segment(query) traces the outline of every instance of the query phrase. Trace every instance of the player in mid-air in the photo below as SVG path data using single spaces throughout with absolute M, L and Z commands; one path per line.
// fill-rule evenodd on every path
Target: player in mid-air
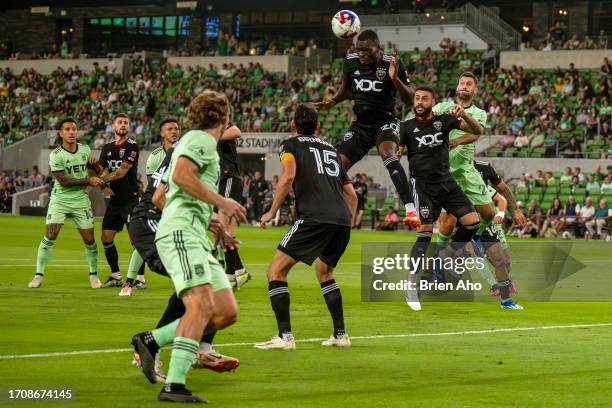
M 66 218 L 71 218 L 85 244 L 85 254 L 89 268 L 90 287 L 99 288 L 101 284 L 97 274 L 97 265 L 98 251 L 94 235 L 94 222 L 91 205 L 86 189 L 87 186 L 101 186 L 105 184 L 100 178 L 89 175 L 91 151 L 88 145 L 77 143 L 77 122 L 71 118 L 65 118 L 59 124 L 59 136 L 62 144 L 50 153 L 49 166 L 55 180 L 51 194 L 46 217 L 46 229 L 45 234 L 38 248 L 36 274 L 27 287 L 36 288 L 41 286 L 47 264 L 50 258 L 53 247 Z
M 404 224 L 417 227 L 420 221 L 413 204 L 409 183 L 405 172 L 399 162 L 397 155 L 399 131 L 399 121 L 394 115 L 397 94 L 406 106 L 412 106 L 414 91 L 408 80 L 403 64 L 395 57 L 383 53 L 377 34 L 371 30 L 364 30 L 356 38 L 356 52 L 347 54 L 343 67 L 342 82 L 336 94 L 330 99 L 314 104 L 317 109 L 328 109 L 352 96 L 356 118 L 346 133 L 343 141 L 337 146 L 343 168 L 347 171 L 360 160 L 375 146 L 406 209 Z
M 486 185 L 473 164 L 476 140 L 478 135 L 474 135 L 459 129 L 454 129 L 450 135 L 450 140 L 456 140 L 456 147 L 450 151 L 450 173 L 470 200 L 480 217 L 481 225 L 474 238 L 474 246 L 479 256 L 483 256 L 479 238 L 482 233 L 491 223 L 495 214 L 495 208 L 491 198 L 487 191 Z M 477 120 L 482 127 L 486 127 L 487 113 L 473 104 L 477 90 L 478 78 L 472 72 L 463 72 L 459 77 L 456 89 L 456 96 L 454 101 L 447 101 L 436 104 L 433 108 L 433 113 L 449 113 L 455 105 L 460 105 L 469 115 Z M 439 229 L 436 240 L 443 248 L 449 241 L 456 223 L 456 218 L 444 211 L 440 214 Z
M 444 253 L 439 254 L 440 259 L 459 255 L 478 229 L 480 224 L 478 216 L 468 198 L 451 175 L 449 163 L 449 147 L 453 147 L 457 141 L 449 141 L 449 134 L 454 129 L 459 129 L 479 136 L 485 129 L 459 105 L 455 105 L 449 114 L 435 114 L 431 111 L 435 101 L 435 91 L 430 86 L 420 86 L 416 88 L 413 109 L 415 117 L 401 123 L 400 132 L 400 156 L 405 150 L 408 159 L 415 205 L 421 219 L 421 224 L 417 229 L 417 240 L 411 251 L 411 258 L 416 259 L 424 256 L 431 241 L 434 224 L 443 208 L 458 219 L 460 225 L 453 237 L 453 241 Z M 421 310 L 416 290 L 406 290 L 406 302 L 414 310 Z M 411 281 L 415 280 L 417 271 L 411 271 Z
M 214 245 L 205 234 L 215 207 L 242 222 L 246 222 L 246 210 L 233 200 L 224 198 L 217 193 L 220 169 L 216 145 L 227 125 L 228 106 L 225 95 L 211 91 L 205 91 L 192 100 L 187 110 L 186 125 L 193 130 L 185 134 L 173 152 L 169 167 L 164 176 L 166 187 L 162 216 L 157 228 L 155 240 L 157 251 L 166 270 L 174 283 L 177 295 L 184 304 L 185 312 L 181 318 L 151 332 L 140 333 L 136 337 L 136 348 L 141 360 L 143 372 L 150 382 L 154 383 L 158 380 L 155 371 L 155 356 L 161 347 L 173 343 L 173 348 L 166 383 L 157 398 L 161 401 L 186 402 L 208 402 L 192 394 L 185 386 L 187 374 L 197 354 L 202 336 L 210 331 L 219 330 L 237 321 L 237 304 L 224 270 L 212 254 Z
M 151 152 L 147 160 L 145 170 L 147 178 L 147 192 L 150 186 L 157 186 L 163 174 L 156 173 L 167 153 L 173 146 L 179 138 L 180 132 L 179 124 L 177 120 L 173 118 L 165 118 L 160 122 L 159 127 L 160 137 L 163 143 Z M 129 263 L 126 281 L 118 296 L 130 296 L 133 289 L 142 289 L 146 288 L 144 276 L 143 258 L 136 247 L 133 252 Z M 133 210 L 131 220 L 137 211 L 137 207 L 141 207 L 142 201 L 150 202 L 151 196 L 144 200 L 144 195 L 138 204 Z M 152 221 L 158 222 L 159 218 Z
M 221 177 L 219 185 L 219 194 L 226 198 L 230 198 L 240 203 L 242 195 L 243 183 L 240 175 L 236 142 L 241 136 L 241 132 L 238 127 L 230 123 L 218 143 L 218 152 L 221 162 Z M 232 287 L 238 289 L 251 279 L 250 273 L 245 269 L 237 248 L 227 250 L 226 252 L 220 251 L 224 258 L 225 266 L 225 270 Z M 219 213 L 220 218 L 229 229 L 229 233 L 233 235 L 237 226 L 237 221 L 233 218 L 229 218 L 223 213 Z
M 322 293 L 333 321 L 333 335 L 321 344 L 325 346 L 351 347 L 350 339 L 345 330 L 341 291 L 333 276 L 333 271 L 349 243 L 352 217 L 355 210 L 357 198 L 352 184 L 338 159 L 338 153 L 334 147 L 315 135 L 319 128 L 316 110 L 311 105 L 303 104 L 297 107 L 292 125 L 298 135 L 285 139 L 280 147 L 281 173 L 271 208 L 261 219 L 262 227 L 271 221 L 292 187 L 295 194 L 297 220 L 279 244 L 267 270 L 269 296 L 278 326 L 278 335 L 263 343 L 256 344 L 255 348 L 292 350 L 296 348 L 290 321 L 290 299 L 287 276 L 292 267 L 300 261 L 310 265 L 316 260 L 315 269 Z
M 114 241 L 115 235 L 123 229 L 124 225 L 129 222 L 129 216 L 138 202 L 139 192 L 137 178 L 137 171 L 139 155 L 139 150 L 136 142 L 128 138 L 130 125 L 129 118 L 126 114 L 121 113 L 114 116 L 112 122 L 112 128 L 115 133 L 114 140 L 104 145 L 97 162 L 93 162 L 97 167 L 100 177 L 104 182 L 109 183 L 112 193 L 102 221 L 102 233 L 101 237 L 105 252 L 106 258 L 111 270 L 111 275 L 102 286 L 104 288 L 116 286 L 122 287 L 123 282 L 119 267 L 118 253 Z

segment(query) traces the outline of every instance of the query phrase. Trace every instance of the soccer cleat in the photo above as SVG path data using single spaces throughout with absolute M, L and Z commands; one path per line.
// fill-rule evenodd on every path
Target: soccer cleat
M 123 282 L 122 279 L 118 279 L 113 277 L 114 276 L 110 276 L 101 287 L 103 288 L 116 287 L 121 287 L 123 286 Z
M 141 281 L 137 279 L 137 280 L 134 281 L 133 288 L 134 289 L 138 290 L 147 288 L 147 285 L 145 281 Z
M 233 288 L 238 290 L 252 278 L 251 274 L 247 271 L 243 269 L 240 271 L 236 271 L 235 277 L 234 284 Z
M 419 293 L 415 290 L 407 289 L 405 295 L 405 300 L 407 305 L 414 311 L 419 311 L 421 310 L 421 306 L 418 294 Z
M 525 309 L 521 306 L 515 303 L 514 303 L 512 299 L 508 299 L 500 304 L 500 307 L 503 309 L 507 309 L 522 310 Z
M 119 293 L 119 296 L 122 297 L 131 296 L 133 287 L 131 283 L 127 282 L 126 282 Z
M 174 402 L 185 403 L 203 403 L 207 404 L 208 400 L 204 399 L 192 394 L 192 392 L 185 388 L 184 386 L 179 389 L 174 389 L 173 391 L 171 384 L 166 384 L 158 396 L 158 401 Z
M 196 354 L 196 358 L 192 364 L 192 368 L 197 369 L 205 368 L 220 373 L 230 371 L 235 371 L 238 367 L 240 363 L 238 359 L 218 353 L 214 349 L 207 352 L 199 352 Z
M 414 228 L 417 228 L 421 226 L 421 222 L 419 217 L 416 211 L 412 210 L 413 211 L 407 211 L 406 214 L 405 218 L 403 220 L 403 224 Z
M 90 284 L 91 288 L 100 288 L 102 285 L 97 274 L 90 274 Z
M 141 368 L 146 378 L 152 383 L 156 383 L 158 379 L 157 374 L 155 370 L 155 357 L 151 351 L 147 346 L 145 342 L 145 333 L 140 333 L 133 336 L 131 342 L 135 350 L 134 355 L 134 359 L 138 359 Z M 135 357 L 137 353 L 138 357 Z
M 166 378 L 165 374 L 163 370 L 163 364 L 160 358 L 160 354 L 158 350 L 155 356 L 154 369 L 157 377 L 157 381 L 161 382 L 165 382 Z M 139 353 L 136 350 L 136 336 L 134 336 L 131 341 L 131 343 L 134 347 L 134 350 L 132 359 L 131 364 L 138 368 L 142 367 Z
M 32 280 L 28 285 L 29 288 L 38 288 L 41 286 L 43 278 L 43 275 L 36 274 Z
M 333 335 L 327 340 L 323 341 L 321 344 L 324 346 L 333 346 L 346 348 L 351 347 L 351 342 L 349 337 L 347 334 L 343 334 L 345 335 L 342 335 L 337 338 Z
M 295 339 L 291 336 L 287 341 L 277 336 L 273 336 L 269 341 L 261 343 L 257 343 L 253 346 L 258 349 L 273 349 L 292 350 L 296 349 Z

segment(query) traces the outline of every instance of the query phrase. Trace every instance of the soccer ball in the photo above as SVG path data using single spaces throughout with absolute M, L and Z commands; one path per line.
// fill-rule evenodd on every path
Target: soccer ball
M 335 14 L 332 20 L 332 30 L 337 37 L 343 39 L 349 39 L 353 37 L 360 32 L 360 21 L 358 15 L 352 11 L 348 10 L 341 10 Z

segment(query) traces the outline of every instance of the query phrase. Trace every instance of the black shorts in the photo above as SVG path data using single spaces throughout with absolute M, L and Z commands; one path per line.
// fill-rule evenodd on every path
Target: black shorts
M 344 140 L 336 146 L 339 153 L 345 156 L 350 160 L 351 164 L 355 164 L 361 160 L 372 148 L 377 146 L 386 141 L 392 141 L 399 145 L 399 121 L 393 118 L 373 125 L 368 125 L 356 122 L 353 122 L 344 136 Z
M 437 183 L 428 183 L 412 178 L 410 180 L 412 185 L 414 202 L 422 224 L 433 224 L 438 218 L 443 208 L 458 219 L 470 213 L 475 211 L 469 199 L 461 189 L 454 179 Z
M 335 268 L 349 243 L 351 228 L 346 226 L 331 224 L 323 224 L 305 220 L 297 220 L 284 237 L 277 249 L 298 261 L 311 265 L 315 259 L 319 258 L 326 264 Z
M 151 270 L 161 275 L 168 276 L 168 274 L 162 263 L 155 245 L 155 237 L 159 221 L 145 218 L 137 218 L 130 221 L 128 225 L 128 231 L 134 247 L 145 261 Z
M 122 231 L 124 225 L 128 224 L 130 220 L 130 215 L 134 207 L 138 204 L 138 200 L 134 200 L 126 203 L 115 203 L 111 199 L 105 211 L 102 223 L 102 230 L 112 230 L 118 232 Z
M 357 212 L 362 211 L 365 209 L 365 199 L 359 199 L 358 197 L 357 207 L 356 205 L 356 210 Z
M 227 177 L 229 178 L 222 179 L 219 184 L 219 188 L 218 193 L 225 198 L 230 198 L 240 203 L 242 201 L 243 183 L 241 178 L 237 177 Z
M 490 223 L 487 227 L 482 233 L 480 239 L 483 247 L 487 250 L 496 243 L 500 243 L 500 239 L 494 224 Z

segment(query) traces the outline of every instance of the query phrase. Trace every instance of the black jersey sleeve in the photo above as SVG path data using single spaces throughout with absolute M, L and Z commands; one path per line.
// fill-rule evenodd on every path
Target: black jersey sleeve
M 450 114 L 444 114 L 445 125 L 449 132 L 452 130 L 461 128 L 461 120 L 454 116 Z
M 98 161 L 103 168 L 106 169 L 108 168 L 107 152 L 108 148 L 106 147 L 109 145 L 105 144 L 102 148 Z
M 139 156 L 139 152 L 138 145 L 135 143 L 128 143 L 126 147 L 126 150 L 122 159 L 123 161 L 127 161 L 129 163 L 133 165 L 137 163 L 138 161 Z
M 350 183 L 352 184 L 352 182 L 349 177 L 347 173 L 341 165 L 340 167 L 340 180 L 342 185 L 344 185 Z
M 477 161 L 476 160 L 475 165 L 476 169 L 481 173 L 483 178 L 485 182 L 491 185 L 498 185 L 502 180 L 498 175 L 494 168 L 490 163 Z
M 410 83 L 409 82 L 406 69 L 402 61 L 399 57 L 395 57 L 398 58 L 398 66 L 397 64 L 398 73 L 397 71 L 398 78 L 402 83 L 406 84 Z
M 344 81 L 349 82 L 350 80 L 348 72 L 349 68 L 349 62 L 347 58 L 345 58 L 343 62 L 342 71 L 342 75 L 341 79 L 344 83 Z
M 399 144 L 406 147 L 407 150 L 408 145 L 407 134 L 406 130 L 408 125 L 407 122 L 409 121 L 401 121 L 400 124 L 400 129 Z
M 281 144 L 279 148 L 279 157 L 281 162 L 286 158 L 290 156 L 296 157 L 296 151 L 295 146 L 291 142 L 290 140 L 286 140 L 281 143 Z

